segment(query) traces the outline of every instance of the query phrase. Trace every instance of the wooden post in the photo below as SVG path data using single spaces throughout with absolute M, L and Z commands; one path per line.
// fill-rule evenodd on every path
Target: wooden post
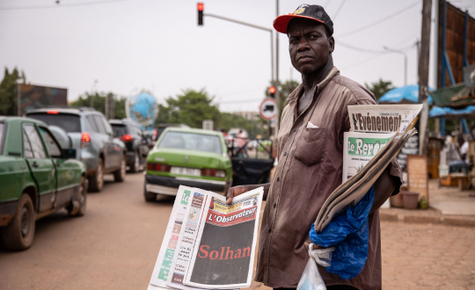
M 425 155 L 427 154 L 427 140 L 426 140 L 429 110 L 428 105 L 428 87 L 429 67 L 430 45 L 431 22 L 432 0 L 423 0 L 422 20 L 421 39 L 421 46 L 418 71 L 419 75 L 419 103 L 423 103 L 423 108 L 421 114 L 419 132 L 419 150 L 420 154 Z

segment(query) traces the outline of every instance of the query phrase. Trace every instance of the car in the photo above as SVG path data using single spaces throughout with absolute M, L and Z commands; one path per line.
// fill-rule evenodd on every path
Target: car
M 155 129 L 153 133 L 153 137 L 152 137 L 155 142 L 159 139 L 160 136 L 166 128 L 171 127 L 186 128 L 190 128 L 188 125 L 184 124 L 165 123 L 160 123 Z
M 65 208 L 71 216 L 83 216 L 86 212 L 87 193 L 86 195 L 87 180 L 85 174 L 86 169 L 83 163 L 75 159 L 76 149 L 62 148 L 45 123 L 34 119 L 15 117 L 0 117 L 0 239 L 6 249 L 11 250 L 24 250 L 29 248 L 33 243 L 35 232 L 35 220 Z
M 144 196 L 146 201 L 155 201 L 157 195 L 176 195 L 177 190 L 180 185 L 195 187 L 216 192 L 220 194 L 225 195 L 232 183 L 232 166 L 222 134 L 214 131 L 199 129 L 189 129 L 169 127 L 162 134 L 153 148 L 149 153 L 147 160 L 147 165 L 145 173 L 144 190 Z
M 28 117 L 40 120 L 49 125 L 54 125 L 59 127 L 66 131 L 72 142 L 74 148 L 77 152 L 76 158 L 84 163 L 86 167 L 86 175 L 89 180 L 89 191 L 98 192 L 102 190 L 104 182 L 104 174 L 113 174 L 115 182 L 120 182 L 124 181 L 126 174 L 126 158 L 127 150 L 125 144 L 117 138 L 113 138 L 113 130 L 103 114 L 91 108 L 84 107 L 82 108 L 43 108 L 30 110 L 25 115 Z
M 126 163 L 130 171 L 134 173 L 139 171 L 146 164 L 146 160 L 149 150 L 148 141 L 144 134 L 137 123 L 130 119 L 126 119 L 118 120 L 112 119 L 114 120 L 109 120 L 110 125 L 111 125 L 114 132 L 114 136 L 118 138 L 123 141 L 127 149 L 127 158 Z

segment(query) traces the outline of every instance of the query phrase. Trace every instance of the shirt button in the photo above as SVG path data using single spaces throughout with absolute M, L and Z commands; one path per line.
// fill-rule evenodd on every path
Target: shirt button
M 276 203 L 274 203 L 273 207 L 276 208 Z
M 268 231 L 270 234 L 272 230 L 270 229 Z
M 284 156 L 287 156 L 287 152 L 284 152 Z
M 277 181 L 281 180 L 279 179 L 281 178 L 277 177 Z
M 293 132 L 296 132 L 297 130 L 298 129 L 293 129 Z

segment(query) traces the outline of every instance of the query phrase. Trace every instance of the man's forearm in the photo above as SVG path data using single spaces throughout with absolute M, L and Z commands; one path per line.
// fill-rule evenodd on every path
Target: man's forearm
M 374 200 L 372 208 L 371 213 L 380 208 L 383 203 L 393 194 L 396 189 L 400 187 L 401 183 L 399 179 L 395 176 L 389 175 L 390 167 L 389 165 L 377 180 L 374 185 Z

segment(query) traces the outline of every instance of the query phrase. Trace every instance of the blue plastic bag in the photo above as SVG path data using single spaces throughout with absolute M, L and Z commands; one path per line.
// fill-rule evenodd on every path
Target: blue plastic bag
M 372 187 L 361 201 L 354 206 L 349 208 L 342 214 L 334 218 L 324 230 L 320 233 L 316 233 L 313 224 L 309 233 L 310 239 L 314 243 L 324 247 L 335 246 L 335 250 L 332 256 L 331 265 L 325 269 L 331 273 L 337 274 L 343 279 L 348 280 L 354 278 L 363 270 L 368 254 L 368 241 L 369 233 L 368 218 L 374 199 L 374 188 Z

